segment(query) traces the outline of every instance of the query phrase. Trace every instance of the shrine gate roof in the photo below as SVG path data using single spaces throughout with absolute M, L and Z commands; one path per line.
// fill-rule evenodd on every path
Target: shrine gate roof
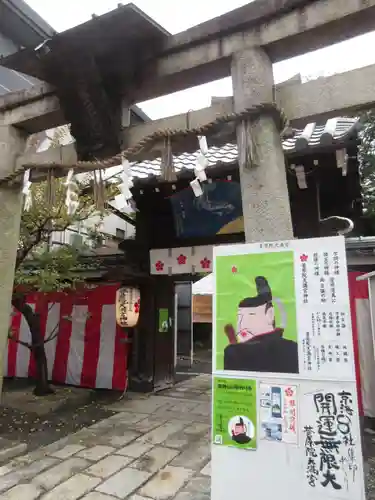
M 283 148 L 286 155 L 305 155 L 312 154 L 320 148 L 337 149 L 341 144 L 343 148 L 348 140 L 357 138 L 359 129 L 359 118 L 353 118 L 339 117 L 329 120 L 321 125 L 309 124 L 302 130 L 294 130 L 294 136 L 290 138 L 283 140 Z M 228 143 L 223 146 L 210 148 L 207 157 L 210 167 L 216 166 L 220 164 L 229 165 L 237 162 L 238 152 L 236 143 Z M 153 176 L 157 177 L 161 175 L 161 170 L 160 166 L 161 162 L 160 158 L 155 160 L 133 163 L 131 168 L 133 176 L 137 178 L 143 179 Z M 185 153 L 174 156 L 174 168 L 177 174 L 185 169 L 190 170 L 194 170 L 197 154 L 197 152 L 193 153 Z M 309 128 L 309 134 L 308 139 L 304 139 L 304 134 Z

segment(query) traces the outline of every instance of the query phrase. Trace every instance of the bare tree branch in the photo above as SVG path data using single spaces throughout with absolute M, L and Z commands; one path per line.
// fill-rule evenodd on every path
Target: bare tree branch
M 46 231 L 45 227 L 51 219 L 48 217 L 42 224 L 37 230 L 32 233 L 32 237 L 30 239 L 30 243 L 26 247 L 18 249 L 17 253 L 15 269 L 17 269 L 25 259 L 31 250 L 36 246 L 42 241 Z
M 58 328 L 60 324 L 60 322 L 58 322 L 55 326 L 54 328 L 49 335 L 44 341 L 43 343 L 45 344 L 49 342 L 58 336 L 59 333 Z M 54 335 L 55 331 L 57 333 Z
M 14 342 L 19 344 L 31 350 L 31 344 L 28 343 L 20 340 L 14 337 L 13 333 L 12 332 L 11 328 L 9 328 L 8 333 L 8 339 L 9 339 Z
M 26 342 L 20 340 L 14 337 L 13 332 L 12 334 L 11 329 L 9 329 L 8 334 L 8 339 L 12 340 L 14 342 L 24 346 L 31 350 L 42 345 L 47 343 L 53 340 L 57 337 L 59 333 L 58 329 L 59 325 L 59 323 L 57 323 L 54 328 L 49 335 L 43 342 L 32 345 Z

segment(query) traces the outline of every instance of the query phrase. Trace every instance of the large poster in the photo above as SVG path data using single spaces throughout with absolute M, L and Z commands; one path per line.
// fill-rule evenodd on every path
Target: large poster
M 219 256 L 216 261 L 216 369 L 264 372 L 298 373 L 298 337 L 297 332 L 294 252 L 289 251 L 281 252 L 257 252 L 241 255 Z
M 214 248 L 215 297 L 213 303 L 213 407 L 212 500 L 225 500 L 229 497 L 241 498 L 249 484 L 262 500 L 273 500 L 275 496 L 290 500 L 337 499 L 364 500 L 364 487 L 358 404 L 356 390 L 353 342 L 344 237 L 311 239 L 221 246 Z M 237 432 L 249 445 L 232 443 Z M 253 388 L 246 393 L 243 387 Z
M 350 317 L 350 309 L 344 244 L 338 245 L 339 238 L 320 238 L 271 244 L 237 245 L 222 248 L 230 249 L 225 256 L 219 246 L 215 264 L 216 290 L 215 341 L 215 370 L 220 371 L 262 372 L 290 374 L 298 374 L 302 376 L 339 379 L 346 377 L 351 380 L 354 376 L 354 363 Z

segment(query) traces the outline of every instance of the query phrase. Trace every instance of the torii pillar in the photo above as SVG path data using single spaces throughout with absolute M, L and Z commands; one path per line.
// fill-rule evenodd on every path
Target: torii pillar
M 13 288 L 17 252 L 20 228 L 22 200 L 21 190 L 22 188 L 19 183 L 12 186 L 4 185 L 0 187 L 0 398 L 2 391 L 4 364 L 3 362 L 6 351 L 7 341 L 10 322 L 12 292 Z M 4 126 L 0 125 L 0 170 L 1 176 L 6 175 L 15 168 L 17 157 L 23 153 L 26 141 L 22 133 L 10 126 Z
M 245 238 L 245 242 L 255 242 L 293 239 L 293 233 L 288 190 L 287 185 L 284 154 L 280 137 L 280 133 L 273 118 L 265 114 L 258 119 L 251 121 L 247 126 L 247 130 L 251 135 L 257 151 L 257 165 L 252 167 L 241 156 L 242 140 L 242 125 L 238 125 L 237 139 L 239 154 L 239 165 L 243 211 Z M 232 79 L 234 98 L 234 111 L 239 112 L 246 108 L 254 105 L 274 102 L 274 85 L 272 64 L 266 53 L 261 48 L 251 48 L 235 54 L 232 60 Z

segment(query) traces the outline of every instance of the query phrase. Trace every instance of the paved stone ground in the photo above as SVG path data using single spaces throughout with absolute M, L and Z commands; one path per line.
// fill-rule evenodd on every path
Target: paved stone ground
M 111 391 L 101 391 L 63 386 L 54 387 L 55 393 L 44 397 L 37 397 L 32 394 L 33 385 L 31 381 L 23 379 L 8 380 L 4 380 L 4 389 L 0 406 L 0 463 L 5 459 L 14 457 L 47 445 L 97 422 L 103 419 L 111 417 L 114 413 L 108 409 L 108 403 L 116 401 L 120 395 Z
M 146 396 L 135 395 L 107 407 L 114 415 L 44 447 L 13 460 L 0 468 L 0 500 L 113 500 L 118 499 L 141 500 L 210 500 L 210 454 L 209 437 L 211 405 L 210 401 L 211 379 L 210 375 L 203 375 L 183 382 L 172 389 L 156 395 Z
M 112 411 L 113 415 L 49 445 L 17 458 L 0 467 L 0 500 L 198 500 L 210 500 L 210 405 L 211 375 L 202 375 L 182 382 L 173 388 L 156 395 L 144 395 L 130 394 L 127 399 L 106 405 L 106 411 Z M 366 436 L 368 468 L 367 475 L 367 500 L 375 500 L 375 436 Z

